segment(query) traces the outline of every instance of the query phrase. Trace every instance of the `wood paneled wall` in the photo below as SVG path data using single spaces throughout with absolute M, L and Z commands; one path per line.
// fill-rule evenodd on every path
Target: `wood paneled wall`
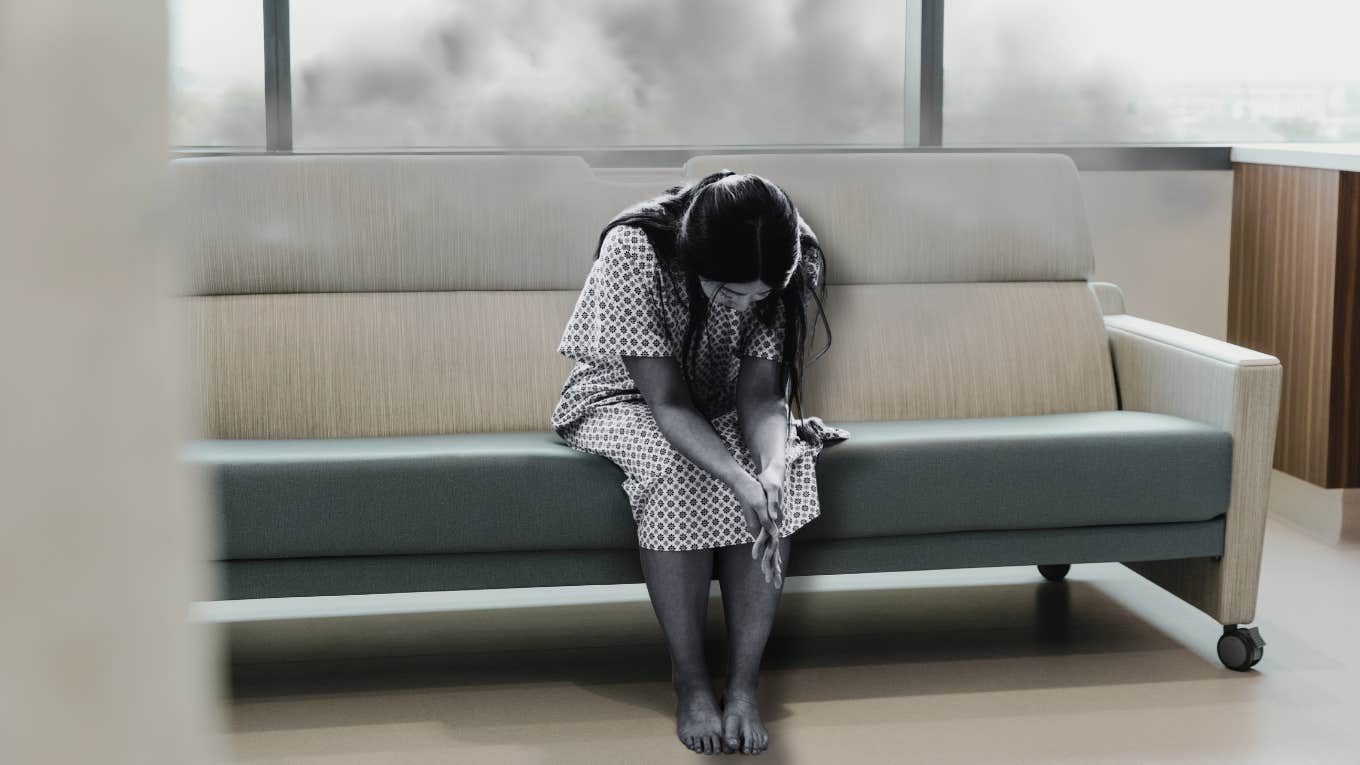
M 1360 172 L 1341 172 L 1338 204 L 1337 255 L 1333 313 L 1333 368 L 1331 380 L 1331 420 L 1328 448 L 1327 486 L 1360 487 Z
M 1360 488 L 1360 174 L 1326 169 L 1234 162 L 1227 341 L 1277 356 L 1283 365 L 1284 378 L 1273 466 L 1325 488 Z

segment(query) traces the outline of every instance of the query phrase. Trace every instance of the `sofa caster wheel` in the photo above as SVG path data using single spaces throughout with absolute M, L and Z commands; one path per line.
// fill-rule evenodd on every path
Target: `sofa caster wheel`
M 1224 625 L 1224 634 L 1218 639 L 1217 652 L 1220 659 L 1227 668 L 1238 671 L 1246 671 L 1258 663 L 1262 656 L 1265 643 L 1256 627 L 1242 627 L 1235 625 Z
M 1070 564 L 1040 564 L 1038 567 L 1041 574 L 1044 578 L 1050 581 L 1060 581 L 1065 578 L 1070 569 Z

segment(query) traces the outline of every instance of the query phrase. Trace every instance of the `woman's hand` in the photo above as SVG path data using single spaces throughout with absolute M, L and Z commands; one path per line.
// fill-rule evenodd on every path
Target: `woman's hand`
M 778 530 L 783 521 L 782 493 L 784 478 L 784 470 L 782 465 L 778 466 L 773 465 L 760 473 L 757 477 L 765 491 L 767 506 L 767 515 L 771 521 L 770 537 L 765 541 L 773 551 L 771 566 L 771 571 L 767 573 L 767 582 L 773 577 L 773 583 L 777 589 L 782 588 L 783 576 L 782 560 L 780 554 Z M 753 557 L 760 554 L 758 536 L 757 544 L 753 546 Z M 762 569 L 766 564 L 762 562 Z
M 761 569 L 767 582 L 773 582 L 776 588 L 782 587 L 783 576 L 782 561 L 779 554 L 779 523 L 784 512 L 781 506 L 783 473 L 767 470 L 757 477 L 747 477 L 751 480 L 744 481 L 737 493 L 746 522 L 748 532 L 755 537 L 751 557 L 760 561 Z
M 784 479 L 784 471 L 782 466 L 772 466 L 763 471 L 756 477 L 765 492 L 769 516 L 776 526 L 781 522 L 783 513 L 782 504 L 782 491 Z

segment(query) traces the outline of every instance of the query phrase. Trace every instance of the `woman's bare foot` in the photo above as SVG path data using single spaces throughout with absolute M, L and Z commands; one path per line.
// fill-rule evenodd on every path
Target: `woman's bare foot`
M 682 743 L 695 752 L 706 754 L 722 754 L 722 726 L 717 702 L 707 677 L 701 679 L 687 680 L 674 679 L 674 686 L 677 698 L 677 734 Z
M 757 703 L 753 693 L 741 692 L 734 692 L 729 689 L 724 695 L 722 716 L 724 750 L 730 752 L 739 751 L 746 754 L 759 754 L 768 747 L 768 734 L 760 718 Z

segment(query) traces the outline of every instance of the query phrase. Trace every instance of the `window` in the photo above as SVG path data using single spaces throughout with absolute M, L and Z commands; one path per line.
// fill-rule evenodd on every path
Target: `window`
M 231 0 L 171 0 L 172 142 L 180 149 L 256 150 L 265 148 L 265 8 L 290 7 L 275 59 L 291 67 L 291 94 L 282 92 L 275 145 L 305 151 L 562 149 L 569 150 L 807 147 L 821 150 L 917 147 L 920 125 L 941 125 L 945 147 L 1108 144 L 1138 145 L 1294 141 L 1360 141 L 1360 50 L 1351 31 L 1360 27 L 1360 4 L 1318 0 L 1220 0 L 1093 3 L 1076 0 L 948 0 L 943 16 L 943 103 L 929 102 L 922 113 L 921 78 L 939 76 L 938 58 L 923 62 L 923 29 L 922 0 L 765 0 L 702 4 L 684 0 Z
M 1284 3 L 1261 0 L 1147 0 L 1118 3 L 1059 0 L 948 0 L 945 10 L 943 140 L 944 145 L 1040 143 L 1168 143 L 1280 141 L 1339 141 L 1360 139 L 1360 4 L 1313 0 Z
M 232 0 L 173 0 L 169 3 L 171 108 L 170 141 L 179 147 L 217 147 L 264 148 L 265 135 L 262 6 L 259 0 L 251 2 Z
M 753 0 L 737 3 L 695 3 L 690 0 L 520 0 L 513 2 L 439 2 L 435 0 L 291 0 L 291 27 L 293 145 L 298 149 L 389 147 L 684 147 L 694 145 L 902 145 L 907 4 L 902 0 Z

